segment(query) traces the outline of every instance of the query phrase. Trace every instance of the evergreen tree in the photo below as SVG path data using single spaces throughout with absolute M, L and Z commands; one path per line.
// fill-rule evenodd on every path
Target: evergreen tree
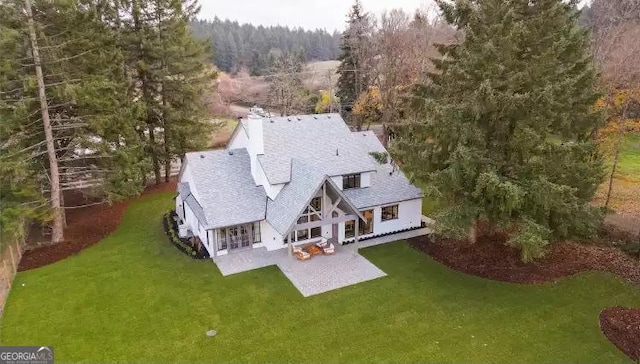
M 168 0 L 168 11 L 158 7 L 159 31 L 162 44 L 161 62 L 163 67 L 160 89 L 162 108 L 165 181 L 169 181 L 171 164 L 172 160 L 180 159 L 189 151 L 201 149 L 207 146 L 208 139 L 212 131 L 212 127 L 207 119 L 206 103 L 204 98 L 212 86 L 215 75 L 207 61 L 208 50 L 204 43 L 195 39 L 188 29 L 188 22 L 194 18 L 199 10 L 195 1 L 182 1 Z
M 299 28 L 292 29 L 287 27 L 277 26 L 268 27 L 245 24 L 215 18 L 211 21 L 193 19 L 190 23 L 190 27 L 193 33 L 197 38 L 213 43 L 216 53 L 214 60 L 215 65 L 224 72 L 236 72 L 242 69 L 247 69 L 253 75 L 265 74 L 273 64 L 267 62 L 266 56 L 272 49 L 276 49 L 283 54 L 288 54 L 297 50 L 302 50 L 310 60 L 317 60 L 321 61 L 337 59 L 339 52 L 339 33 L 331 34 L 324 30 L 318 29 L 312 31 Z
M 208 88 L 212 87 L 213 73 L 207 66 L 208 51 L 204 44 L 195 40 L 188 30 L 188 22 L 192 20 L 199 10 L 194 1 L 171 0 L 136 0 L 124 5 L 123 12 L 131 14 L 123 24 L 125 35 L 121 46 L 126 55 L 127 69 L 131 69 L 131 80 L 130 87 L 133 93 L 140 127 L 138 133 L 145 143 L 145 149 L 156 183 L 168 180 L 171 162 L 177 158 L 182 157 L 186 151 L 205 148 L 207 136 L 212 131 L 205 117 L 205 99 Z
M 25 11 L 26 2 L 15 0 L 0 3 L 0 50 L 5 57 L 0 62 L 0 118 L 4 119 L 0 132 L 0 147 L 4 164 L 20 166 L 33 180 L 32 184 L 41 197 L 52 200 L 51 215 L 55 221 L 52 238 L 56 242 L 62 240 L 60 219 L 64 201 L 56 204 L 55 197 L 63 198 L 57 190 L 90 185 L 103 187 L 103 193 L 108 200 L 135 195 L 141 190 L 141 180 L 137 165 L 142 157 L 132 121 L 120 60 L 121 56 L 114 42 L 114 35 L 104 22 L 96 5 L 78 0 L 63 2 L 36 1 L 32 3 L 33 22 L 28 22 L 29 12 Z M 46 107 L 50 126 L 43 125 L 43 103 Z M 35 59 L 36 43 L 42 77 L 38 75 Z M 55 188 L 52 178 L 46 175 L 59 177 L 59 188 Z M 46 132 L 49 127 L 53 143 L 47 143 Z M 49 144 L 53 153 L 44 153 L 43 146 Z M 56 162 L 57 168 L 50 168 L 52 159 Z M 44 87 L 37 87 L 40 78 Z
M 527 261 L 543 255 L 546 247 L 553 240 L 589 236 L 594 233 L 599 214 L 589 204 L 603 177 L 602 162 L 596 148 L 593 136 L 602 123 L 602 117 L 593 107 L 599 95 L 595 90 L 596 74 L 588 49 L 589 41 L 586 31 L 578 26 L 579 12 L 575 1 L 547 0 L 458 0 L 438 2 L 448 22 L 465 33 L 462 44 L 440 47 L 443 58 L 435 63 L 439 72 L 430 76 L 431 82 L 416 90 L 413 110 L 414 120 L 405 125 L 392 145 L 394 155 L 414 178 L 428 186 L 428 195 L 441 201 L 442 208 L 434 216 L 441 234 L 460 237 L 467 234 L 474 241 L 477 222 L 481 220 L 495 227 L 506 228 L 511 234 L 509 244 L 521 248 L 523 260 Z
M 372 52 L 371 41 L 374 29 L 372 19 L 363 9 L 360 0 L 356 0 L 348 15 L 347 28 L 342 36 L 341 54 L 338 59 L 341 63 L 337 70 L 339 77 L 337 84 L 337 94 L 346 110 L 350 111 L 352 107 L 361 93 L 367 91 L 369 84 L 370 69 L 373 55 Z

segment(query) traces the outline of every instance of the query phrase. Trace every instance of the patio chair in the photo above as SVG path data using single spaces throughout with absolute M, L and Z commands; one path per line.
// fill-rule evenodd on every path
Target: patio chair
M 297 259 L 303 261 L 310 259 L 313 256 L 307 252 L 303 250 L 299 247 L 293 247 L 292 250 Z
M 321 239 L 323 240 L 318 241 L 315 245 L 320 248 L 323 249 L 326 247 L 327 247 L 328 243 L 326 239 Z
M 335 254 L 335 247 L 333 243 L 330 243 L 329 245 L 323 248 L 323 250 L 324 254 L 328 255 L 333 254 Z

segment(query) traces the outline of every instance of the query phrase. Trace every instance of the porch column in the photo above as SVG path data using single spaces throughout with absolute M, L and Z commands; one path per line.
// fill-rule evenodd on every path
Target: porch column
M 359 220 L 360 220 L 357 216 L 355 222 L 355 227 L 354 246 L 353 251 L 354 255 L 357 255 L 358 253 L 358 248 L 359 230 Z
M 218 238 L 217 229 L 213 229 L 215 230 L 211 230 L 211 231 L 213 235 L 213 245 L 212 249 L 213 253 L 213 258 L 217 256 L 218 246 Z
M 289 257 L 292 257 L 292 252 L 291 237 L 291 233 L 288 233 L 287 236 L 288 249 L 288 253 Z

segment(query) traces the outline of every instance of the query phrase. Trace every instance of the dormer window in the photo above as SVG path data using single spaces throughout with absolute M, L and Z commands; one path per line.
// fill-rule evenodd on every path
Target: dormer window
M 343 178 L 343 190 L 353 189 L 362 187 L 361 186 L 361 174 L 353 174 L 349 175 L 344 175 Z

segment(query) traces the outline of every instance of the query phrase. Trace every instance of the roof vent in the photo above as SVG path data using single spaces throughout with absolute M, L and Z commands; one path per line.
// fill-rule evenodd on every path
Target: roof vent
M 233 150 L 229 150 L 228 154 L 229 152 L 229 155 L 234 155 L 234 154 Z
M 327 119 L 331 119 L 331 115 L 327 115 Z
M 202 153 L 200 156 L 201 159 L 204 159 L 205 157 L 204 153 L 203 155 Z
M 336 149 L 336 156 L 339 156 L 339 149 Z
M 292 121 L 291 118 L 287 118 L 287 119 L 290 123 Z
M 318 118 L 317 116 L 313 116 L 313 117 L 316 121 Z
M 274 120 L 272 119 L 269 120 L 271 121 L 269 122 L 274 123 Z
M 302 118 L 298 117 L 297 119 L 298 121 L 302 121 Z

